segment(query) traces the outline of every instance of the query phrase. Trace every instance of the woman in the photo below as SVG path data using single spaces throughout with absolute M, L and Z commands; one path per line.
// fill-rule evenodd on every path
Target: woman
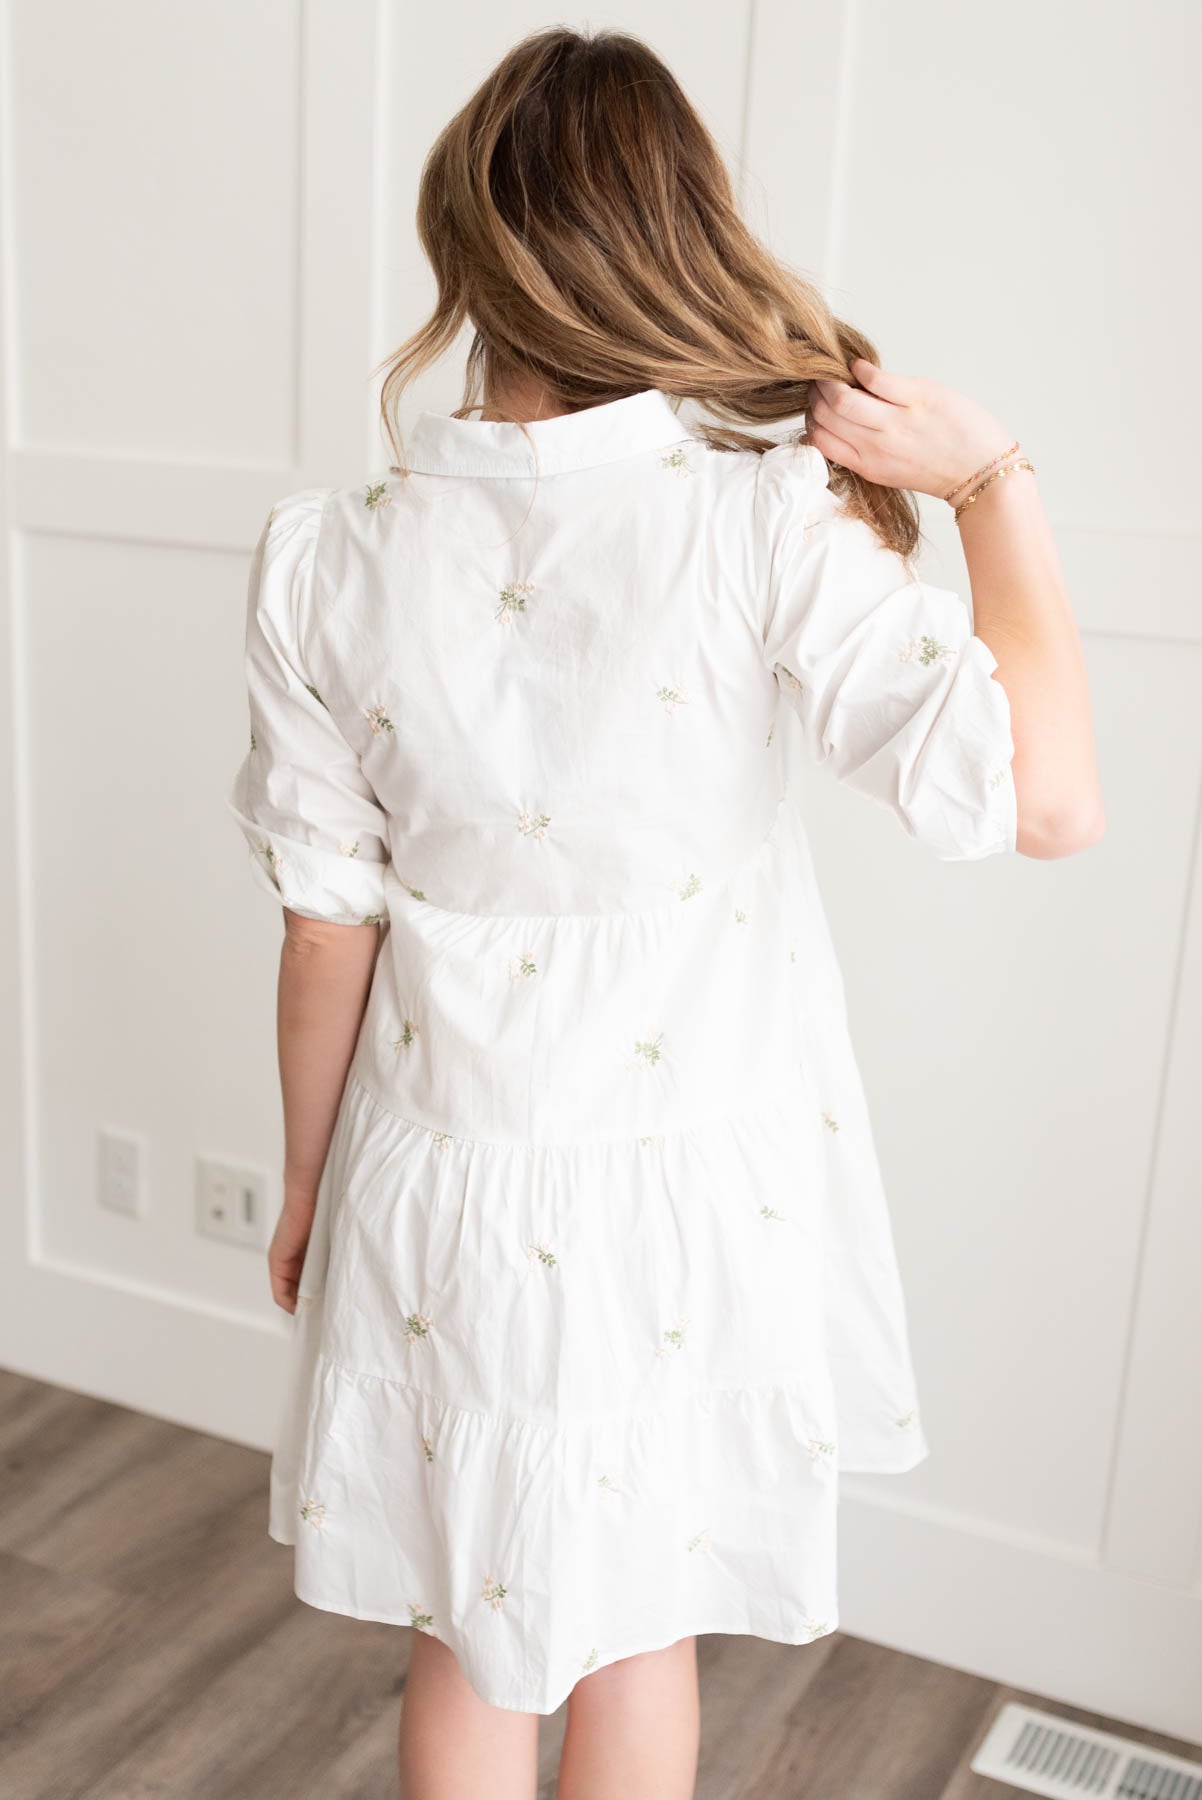
M 633 38 L 553 29 L 520 43 L 439 137 L 423 174 L 418 225 L 439 284 L 436 312 L 392 359 L 382 402 L 397 461 L 384 480 L 281 500 L 258 546 L 246 625 L 252 740 L 231 798 L 261 882 L 285 907 L 278 1030 L 286 1132 L 285 1200 L 269 1256 L 274 1299 L 296 1318 L 288 1392 L 272 1469 L 271 1535 L 296 1547 L 296 1592 L 313 1606 L 413 1627 L 399 1748 L 408 1800 L 533 1795 L 538 1717 L 570 1701 L 558 1792 L 567 1800 L 691 1794 L 697 1755 L 696 1633 L 716 1630 L 803 1644 L 836 1628 L 835 1513 L 839 1470 L 908 1470 L 926 1455 L 890 1231 L 830 941 L 786 776 L 778 702 L 794 709 L 809 760 L 884 806 L 937 858 L 1070 855 L 1097 839 L 1102 818 L 1082 654 L 1031 465 L 1008 428 L 959 393 L 880 370 L 871 347 L 747 232 L 713 143 L 664 65 Z M 955 504 L 974 609 L 915 575 L 916 491 Z M 399 394 L 471 325 L 466 402 L 451 419 L 424 413 L 405 443 L 393 423 Z M 801 438 L 762 433 L 805 414 Z

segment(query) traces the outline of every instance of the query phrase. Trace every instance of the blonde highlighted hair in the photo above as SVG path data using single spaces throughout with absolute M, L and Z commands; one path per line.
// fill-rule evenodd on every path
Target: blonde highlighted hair
M 450 348 L 466 323 L 473 328 L 459 417 L 490 401 L 508 373 L 534 377 L 571 412 L 653 387 L 700 404 L 718 422 L 697 427 L 718 448 L 768 450 L 776 440 L 750 430 L 807 414 L 816 378 L 851 382 L 851 359 L 878 360 L 869 340 L 831 313 L 816 285 L 772 255 L 740 219 L 726 165 L 704 124 L 663 61 L 640 40 L 615 30 L 588 34 L 557 27 L 533 33 L 508 53 L 438 136 L 423 166 L 417 218 L 420 240 L 437 278 L 437 302 L 430 318 L 385 361 L 380 415 L 399 467 L 404 464 L 396 407 L 406 385 Z M 918 545 L 918 514 L 912 495 L 832 465 L 831 486 L 889 547 L 909 556 Z

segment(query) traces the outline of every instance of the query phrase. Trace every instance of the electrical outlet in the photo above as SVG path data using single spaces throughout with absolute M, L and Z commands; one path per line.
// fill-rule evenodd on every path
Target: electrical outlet
M 142 1217 L 145 1212 L 145 1173 L 147 1153 L 145 1140 L 136 1134 L 102 1128 L 97 1139 L 97 1192 L 99 1203 L 107 1209 L 133 1217 Z
M 265 1172 L 217 1159 L 198 1157 L 196 1165 L 196 1228 L 200 1233 L 231 1244 L 260 1249 L 266 1246 L 270 1181 Z

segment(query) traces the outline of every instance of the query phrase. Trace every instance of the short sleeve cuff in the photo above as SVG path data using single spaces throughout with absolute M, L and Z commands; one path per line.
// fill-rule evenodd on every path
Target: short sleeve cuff
M 1016 851 L 1017 805 L 1012 768 L 1014 749 L 1008 696 L 1001 684 L 991 678 L 998 663 L 986 642 L 971 634 L 958 653 L 958 667 L 939 727 L 942 742 L 931 745 L 926 757 L 923 779 L 932 811 L 939 815 L 924 830 L 939 861 L 966 861 Z
M 382 922 L 386 911 L 384 881 L 385 863 L 359 860 L 352 843 L 337 855 L 265 829 L 240 811 L 231 798 L 224 802 L 239 826 L 249 848 L 251 876 L 256 885 L 288 909 L 303 916 L 331 923 L 357 925 Z

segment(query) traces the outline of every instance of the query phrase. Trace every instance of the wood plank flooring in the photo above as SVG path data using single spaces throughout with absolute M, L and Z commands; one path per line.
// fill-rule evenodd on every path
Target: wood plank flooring
M 265 1536 L 267 1457 L 251 1450 L 0 1370 L 0 1795 L 6 1800 L 396 1800 L 395 1736 L 410 1633 L 316 1611 L 295 1599 L 291 1552 Z M 696 1800 L 1013 1800 L 1015 1790 L 970 1774 L 968 1761 L 1002 1702 L 1035 1697 L 840 1633 L 805 1647 L 714 1635 L 699 1640 L 704 1732 Z M 542 1795 L 551 1800 L 565 1709 L 541 1724 Z M 1147 1732 L 1127 1734 L 1188 1757 L 1192 1748 Z M 1050 1710 L 1113 1730 L 1113 1723 L 1055 1705 Z

